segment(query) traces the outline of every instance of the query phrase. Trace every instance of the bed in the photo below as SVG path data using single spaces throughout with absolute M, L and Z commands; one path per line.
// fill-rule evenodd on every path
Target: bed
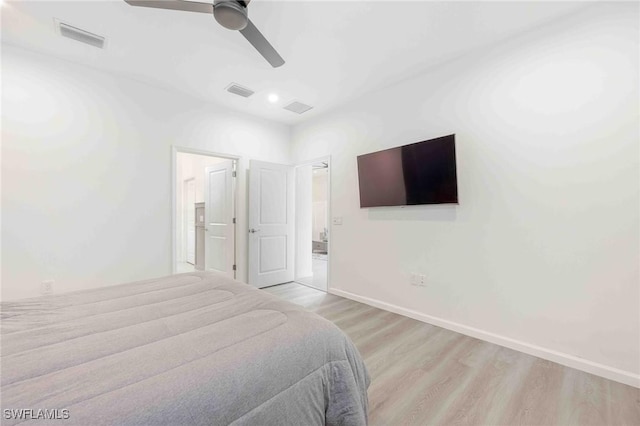
M 359 353 L 348 337 L 332 323 L 289 302 L 215 273 L 197 272 L 79 292 L 1 303 L 1 356 L 2 424 L 116 425 L 246 425 L 361 425 L 367 423 L 367 391 L 369 376 Z

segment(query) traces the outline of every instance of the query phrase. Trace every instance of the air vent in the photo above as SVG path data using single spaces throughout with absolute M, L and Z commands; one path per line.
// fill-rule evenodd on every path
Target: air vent
M 86 31 L 61 22 L 59 22 L 59 31 L 62 36 L 87 44 L 101 49 L 104 48 L 105 41 L 105 37 L 100 36 Z
M 313 108 L 313 107 L 310 106 L 297 101 L 295 101 L 282 108 L 298 114 L 301 114 Z
M 251 90 L 241 86 L 235 83 L 231 83 L 226 89 L 228 92 L 247 98 L 253 95 L 255 92 Z

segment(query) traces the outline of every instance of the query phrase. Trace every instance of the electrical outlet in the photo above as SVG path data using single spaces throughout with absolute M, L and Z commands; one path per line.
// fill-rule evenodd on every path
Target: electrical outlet
M 426 279 L 426 275 L 422 274 L 411 273 L 409 281 L 410 285 L 415 286 L 426 287 L 427 285 Z
M 419 276 L 418 274 L 418 286 L 426 287 L 426 277 L 424 274 L 420 274 Z
M 53 294 L 53 288 L 55 281 L 53 280 L 44 280 L 46 281 L 42 281 L 40 289 L 41 294 L 44 295 L 48 295 Z

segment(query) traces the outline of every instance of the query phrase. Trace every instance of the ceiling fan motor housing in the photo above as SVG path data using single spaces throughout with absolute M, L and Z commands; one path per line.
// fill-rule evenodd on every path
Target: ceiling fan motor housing
M 240 2 L 236 0 L 215 0 L 214 5 L 214 17 L 219 24 L 228 29 L 233 30 L 242 30 L 248 25 L 248 15 L 245 2 Z

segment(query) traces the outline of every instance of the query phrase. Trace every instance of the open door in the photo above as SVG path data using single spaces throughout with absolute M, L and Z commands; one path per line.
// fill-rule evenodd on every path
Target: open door
M 294 281 L 294 207 L 293 202 L 294 180 L 294 170 L 292 166 L 256 161 L 252 160 L 250 165 L 249 182 L 249 284 L 259 288 Z
M 234 168 L 234 160 L 227 160 L 205 168 L 204 190 L 205 196 L 205 270 L 211 270 L 221 272 L 232 278 L 235 278 L 235 232 L 234 217 L 235 211 L 233 199 L 234 184 L 233 180 Z

